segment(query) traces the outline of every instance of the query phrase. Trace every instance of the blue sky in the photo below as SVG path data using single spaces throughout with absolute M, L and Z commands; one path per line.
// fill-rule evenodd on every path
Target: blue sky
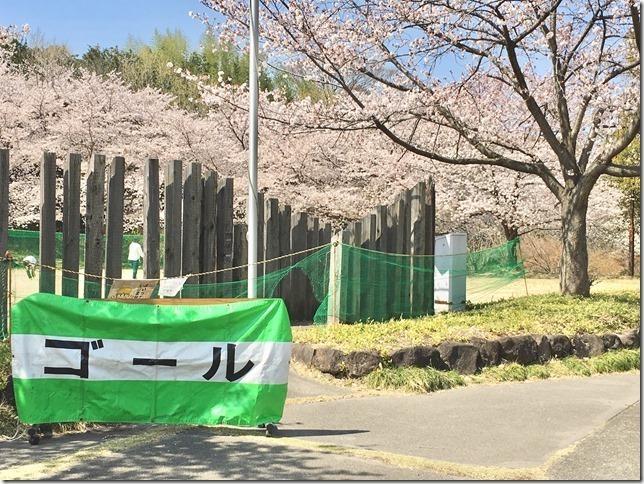
M 40 31 L 46 41 L 66 44 L 73 54 L 82 54 L 89 45 L 99 44 L 103 47 L 125 46 L 129 35 L 146 42 L 150 41 L 155 30 L 180 29 L 188 38 L 193 48 L 197 47 L 204 29 L 200 23 L 187 15 L 190 10 L 202 12 L 207 10 L 196 0 L 3 0 L 0 9 L 0 25 L 21 25 L 28 23 L 33 31 Z

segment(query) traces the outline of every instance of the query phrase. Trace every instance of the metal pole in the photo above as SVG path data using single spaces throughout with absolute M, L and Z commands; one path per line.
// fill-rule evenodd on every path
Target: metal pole
M 257 298 L 256 282 L 257 278 L 257 236 L 258 232 L 257 177 L 258 119 L 258 84 L 257 65 L 258 43 L 259 9 L 259 0 L 250 0 L 250 47 L 249 70 L 249 146 L 248 177 L 249 187 L 247 213 L 247 222 L 248 230 L 247 234 L 248 246 L 248 298 Z

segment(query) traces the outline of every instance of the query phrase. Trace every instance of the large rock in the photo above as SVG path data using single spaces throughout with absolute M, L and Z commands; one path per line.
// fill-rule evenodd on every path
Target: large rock
M 444 342 L 439 345 L 438 350 L 442 359 L 450 369 L 462 374 L 471 374 L 475 373 L 481 369 L 483 365 L 479 350 L 476 346 L 469 344 L 450 342 Z
M 604 346 L 605 350 L 613 350 L 622 348 L 622 343 L 619 337 L 616 334 L 608 333 L 601 336 Z
M 291 357 L 295 360 L 300 362 L 311 367 L 314 354 L 315 353 L 315 349 L 309 345 L 300 343 L 293 343 Z
M 591 334 L 581 334 L 583 335 L 578 335 L 573 338 L 573 346 L 575 355 L 580 358 L 597 356 L 605 352 L 603 339 L 598 336 Z
M 498 339 L 502 350 L 501 355 L 503 360 L 510 362 L 514 362 L 525 365 L 534 363 L 538 361 L 538 349 L 537 344 L 533 337 L 525 335 L 523 336 L 517 336 L 503 337 Z
M 547 336 L 543 335 L 531 335 L 535 341 L 537 345 L 537 354 L 539 363 L 544 363 L 548 361 L 552 358 L 552 347 L 550 342 Z
M 472 338 L 471 340 L 472 344 L 478 348 L 481 358 L 483 366 L 495 366 L 500 364 L 501 360 L 501 353 L 502 349 L 500 343 L 495 340 L 490 341 L 482 338 Z
M 441 357 L 439 351 L 431 346 L 414 346 L 400 349 L 394 352 L 391 356 L 392 364 L 398 367 L 407 367 L 411 366 L 418 367 L 432 367 L 441 370 L 449 369 Z
M 380 358 L 378 353 L 374 351 L 355 351 L 348 354 L 345 359 L 346 372 L 349 377 L 360 377 L 366 375 L 376 369 L 380 363 Z
M 618 336 L 624 348 L 636 348 L 640 347 L 640 335 L 639 329 L 634 329 L 619 335 Z
M 571 340 L 567 336 L 563 335 L 548 335 L 547 338 L 550 343 L 551 347 L 551 353 L 554 358 L 564 358 L 569 356 L 573 354 L 573 348 Z
M 334 376 L 343 376 L 346 372 L 346 355 L 341 351 L 333 348 L 325 347 L 315 349 L 312 359 L 312 366 L 324 373 L 330 374 Z

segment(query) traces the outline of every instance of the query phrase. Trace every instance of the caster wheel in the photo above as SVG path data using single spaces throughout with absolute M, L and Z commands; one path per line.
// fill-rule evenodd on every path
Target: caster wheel
M 266 431 L 266 437 L 272 437 L 276 436 L 278 430 L 276 425 L 271 423 L 265 425 Z
M 40 440 L 40 436 L 39 435 L 34 433 L 33 435 L 29 435 L 29 439 L 28 440 L 31 445 L 35 445 L 39 444 Z

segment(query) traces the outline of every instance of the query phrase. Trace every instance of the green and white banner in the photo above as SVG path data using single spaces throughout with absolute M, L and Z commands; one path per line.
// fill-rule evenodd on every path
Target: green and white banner
M 34 294 L 13 307 L 11 336 L 14 386 L 19 417 L 25 423 L 89 421 L 102 422 L 256 425 L 280 420 L 285 402 L 291 349 L 291 331 L 287 312 L 282 299 L 266 299 L 214 304 L 148 304 L 79 299 L 45 294 Z

